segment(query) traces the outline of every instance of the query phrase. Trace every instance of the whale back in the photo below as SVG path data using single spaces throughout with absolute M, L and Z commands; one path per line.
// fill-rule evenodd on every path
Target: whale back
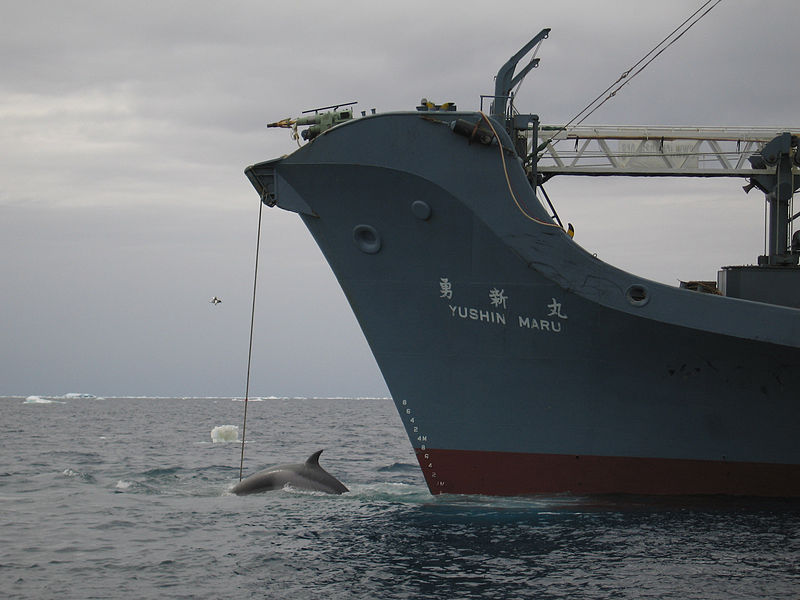
M 326 471 L 319 464 L 319 458 L 323 450 L 314 453 L 303 463 L 278 465 L 258 472 L 241 481 L 232 488 L 231 492 L 238 495 L 243 495 L 281 489 L 286 485 L 305 490 L 314 491 L 319 491 L 332 494 L 341 494 L 350 490 Z

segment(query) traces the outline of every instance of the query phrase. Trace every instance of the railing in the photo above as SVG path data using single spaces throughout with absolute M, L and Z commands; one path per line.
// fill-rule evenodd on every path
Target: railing
M 753 169 L 747 159 L 761 150 L 766 143 L 784 131 L 797 132 L 798 128 L 685 127 L 583 126 L 566 129 L 559 126 L 541 125 L 539 130 L 537 171 L 547 177 L 561 174 L 580 175 L 675 176 L 688 177 L 745 177 L 775 172 L 763 169 Z M 529 154 L 536 150 L 529 139 Z M 800 176 L 800 167 L 794 166 L 793 172 Z

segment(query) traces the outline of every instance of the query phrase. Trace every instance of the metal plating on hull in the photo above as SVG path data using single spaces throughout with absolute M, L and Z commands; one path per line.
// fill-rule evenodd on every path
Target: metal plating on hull
M 788 302 L 768 303 L 668 286 L 621 271 L 584 251 L 544 208 L 536 198 L 537 156 L 520 154 L 518 119 L 503 113 L 458 112 L 446 105 L 412 112 L 370 115 L 330 126 L 288 157 L 250 166 L 245 172 L 265 203 L 298 213 L 322 250 L 347 297 L 389 387 L 431 492 L 505 495 L 548 493 L 724 494 L 800 497 L 800 312 Z M 768 258 L 786 280 L 800 281 L 793 253 L 787 248 Z M 770 184 L 762 168 L 754 163 L 753 178 L 761 188 Z M 790 136 L 785 156 L 796 158 L 796 136 Z
M 711 461 L 568 455 L 547 455 L 427 449 L 416 452 L 429 488 L 440 493 L 485 494 L 492 489 L 492 495 L 522 495 L 563 493 L 586 494 L 686 495 L 751 495 L 775 497 L 800 497 L 800 468 L 796 465 Z

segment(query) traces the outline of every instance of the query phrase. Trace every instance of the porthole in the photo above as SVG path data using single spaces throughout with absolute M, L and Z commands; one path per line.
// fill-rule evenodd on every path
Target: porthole
M 626 297 L 631 305 L 639 307 L 646 305 L 649 301 L 649 294 L 647 288 L 640 284 L 635 284 L 628 287 L 626 291 Z
M 381 247 L 381 239 L 379 234 L 375 228 L 369 225 L 361 224 L 355 227 L 353 231 L 353 238 L 356 245 L 360 250 L 368 254 L 374 254 L 380 251 Z

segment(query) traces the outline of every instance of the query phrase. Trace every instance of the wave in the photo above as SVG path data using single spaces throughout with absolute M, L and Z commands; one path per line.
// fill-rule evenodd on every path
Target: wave
M 408 504 L 427 504 L 431 502 L 432 497 L 426 486 L 417 484 L 382 482 L 367 484 L 349 484 L 350 493 L 343 495 L 359 501 L 376 502 L 384 502 Z
M 391 398 L 386 397 L 364 396 L 332 396 L 328 397 L 318 396 L 264 396 L 262 397 L 254 397 L 248 398 L 248 402 L 259 402 L 271 400 L 289 401 L 329 400 L 334 401 L 341 400 L 358 400 L 362 401 L 391 400 Z M 244 402 L 244 397 L 234 397 L 230 399 L 235 402 Z
M 89 473 L 74 470 L 70 468 L 66 468 L 62 473 L 62 475 L 69 478 L 73 478 L 77 480 L 89 483 L 93 483 L 96 481 L 94 476 Z
M 126 493 L 124 492 L 147 494 L 160 494 L 161 490 L 134 480 L 121 479 L 117 481 L 114 487 L 114 492 L 117 493 Z
M 273 495 L 280 497 L 286 495 L 293 496 L 315 497 L 331 501 L 350 501 L 372 503 L 413 504 L 430 504 L 432 497 L 425 486 L 386 482 L 367 484 L 352 484 L 344 482 L 350 491 L 340 495 L 327 493 L 319 490 L 308 490 L 295 487 L 288 483 L 281 488 L 252 495 L 266 497 Z M 220 495 L 224 496 L 233 495 L 231 491 L 235 484 L 235 481 L 225 486 Z
M 24 402 L 26 404 L 66 404 L 63 402 L 35 395 L 31 395 L 26 398 Z
M 82 393 L 68 393 L 62 395 L 44 396 L 34 395 L 27 398 L 39 398 L 53 402 L 60 400 L 87 399 L 106 400 L 164 400 L 168 401 L 177 400 L 222 401 L 244 402 L 244 397 L 220 396 L 171 396 L 123 395 L 107 395 L 99 396 Z M 318 396 L 258 396 L 249 398 L 248 402 L 281 401 L 314 401 L 318 400 L 327 401 L 391 401 L 391 397 L 367 396 L 332 396 L 328 397 Z M 20 395 L 0 395 L 0 399 L 16 400 L 25 397 Z
M 182 473 L 186 471 L 186 468 L 182 466 L 173 466 L 171 467 L 162 467 L 150 469 L 141 473 L 144 477 L 156 479 L 159 478 L 177 478 Z
M 381 467 L 376 470 L 379 472 L 407 472 L 411 471 L 415 472 L 420 468 L 416 464 L 396 462 L 392 464 L 387 466 Z

